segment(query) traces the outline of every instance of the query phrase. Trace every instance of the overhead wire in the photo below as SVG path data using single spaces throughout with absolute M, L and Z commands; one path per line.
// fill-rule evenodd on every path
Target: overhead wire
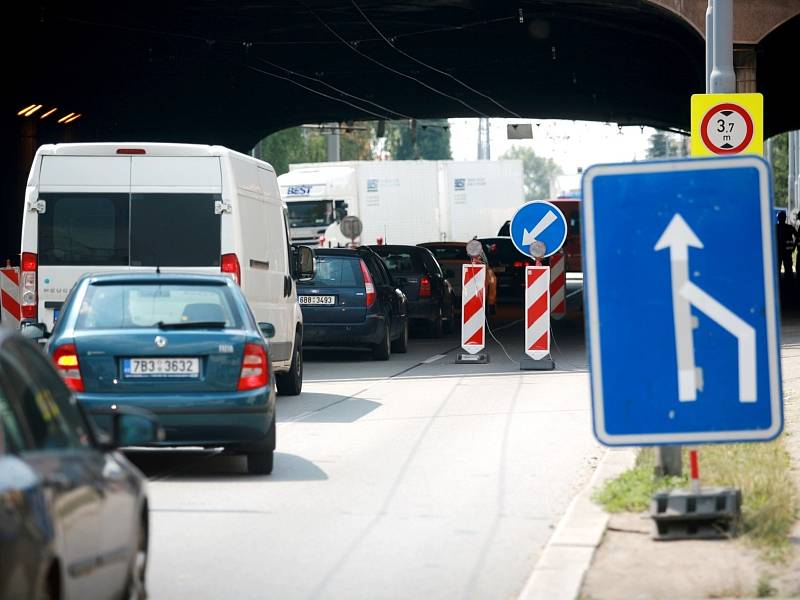
M 401 77 L 408 79 L 429 90 L 439 95 L 461 104 L 481 117 L 488 118 L 486 114 L 476 108 L 462 99 L 458 98 L 440 90 L 413 76 L 385 64 L 362 51 L 343 37 L 323 19 L 303 0 L 296 0 L 302 5 L 319 21 L 321 25 L 333 35 L 342 43 L 354 52 L 376 65 Z
M 306 75 L 292 70 L 267 60 L 259 57 L 258 60 L 274 68 L 276 68 L 295 76 L 318 83 L 336 92 L 353 99 L 373 106 L 388 113 L 404 119 L 412 119 L 413 117 L 402 113 L 379 104 L 375 102 L 350 93 L 317 78 Z
M 348 101 L 314 89 L 287 77 L 260 69 L 249 64 L 247 68 L 267 76 L 286 81 L 296 86 L 300 87 L 320 96 L 327 98 L 334 101 L 342 103 L 369 114 L 383 120 L 391 120 L 390 116 L 378 113 L 352 103 Z
M 393 50 L 412 61 L 430 70 L 449 78 L 468 90 L 491 102 L 514 117 L 518 118 L 522 118 L 519 114 L 505 106 L 487 94 L 476 89 L 452 74 L 429 64 L 415 57 L 396 46 L 393 41 L 384 34 L 366 14 L 355 0 L 351 0 L 352 4 L 362 17 L 370 26 Z

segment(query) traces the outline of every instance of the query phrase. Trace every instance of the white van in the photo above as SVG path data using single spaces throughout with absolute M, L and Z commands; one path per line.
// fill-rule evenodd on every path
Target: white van
M 269 164 L 220 146 L 156 143 L 83 143 L 44 145 L 36 153 L 27 184 L 23 222 L 20 289 L 22 321 L 43 323 L 50 331 L 64 301 L 79 276 L 87 272 L 160 270 L 206 273 L 223 271 L 239 282 L 257 321 L 273 323 L 276 335 L 269 341 L 280 394 L 299 395 L 302 385 L 302 315 L 296 296 L 295 279 L 313 274 L 313 258 L 309 249 L 291 247 L 285 210 L 280 198 L 275 171 Z

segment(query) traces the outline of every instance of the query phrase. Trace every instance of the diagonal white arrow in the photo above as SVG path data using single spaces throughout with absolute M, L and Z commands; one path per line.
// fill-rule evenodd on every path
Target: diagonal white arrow
M 694 352 L 691 314 L 689 301 L 680 295 L 680 291 L 689 279 L 688 247 L 703 248 L 703 244 L 680 215 L 676 213 L 653 248 L 657 251 L 669 248 L 670 256 L 673 311 L 678 368 L 679 398 L 680 402 L 695 401 L 697 389 L 696 368 Z
M 531 231 L 524 229 L 523 234 L 522 244 L 525 248 L 529 247 L 531 243 L 537 239 L 538 235 L 544 231 L 548 227 L 557 220 L 556 214 L 550 209 L 535 226 Z

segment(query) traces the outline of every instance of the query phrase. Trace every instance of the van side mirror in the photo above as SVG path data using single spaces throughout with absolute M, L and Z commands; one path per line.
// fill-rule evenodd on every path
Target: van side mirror
M 316 268 L 316 261 L 314 252 L 309 246 L 297 246 L 297 275 L 300 280 L 312 279 L 314 277 Z
M 259 322 L 258 325 L 259 329 L 262 333 L 263 337 L 269 339 L 274 337 L 276 332 L 274 325 L 270 323 L 266 322 Z

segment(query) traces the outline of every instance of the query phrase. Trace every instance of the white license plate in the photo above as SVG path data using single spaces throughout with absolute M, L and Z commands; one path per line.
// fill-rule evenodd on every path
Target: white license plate
M 200 367 L 200 359 L 183 357 L 175 358 L 161 357 L 159 358 L 129 358 L 123 359 L 123 376 L 127 378 L 170 377 L 180 377 L 195 378 L 199 377 Z
M 335 305 L 336 296 L 330 295 L 315 295 L 313 296 L 299 296 L 299 304 L 304 305 Z

